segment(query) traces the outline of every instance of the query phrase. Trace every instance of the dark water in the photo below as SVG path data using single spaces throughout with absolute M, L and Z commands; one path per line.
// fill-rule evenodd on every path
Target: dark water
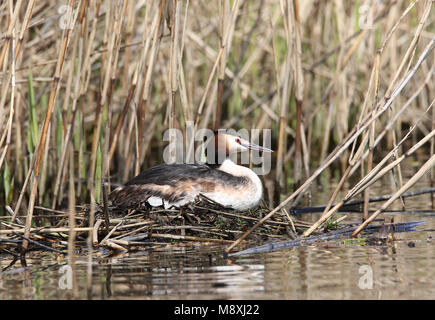
M 378 243 L 355 241 L 336 241 L 324 242 L 272 252 L 224 259 L 222 255 L 224 247 L 186 247 L 178 249 L 159 249 L 128 253 L 115 257 L 107 257 L 107 252 L 94 253 L 90 269 L 87 256 L 79 256 L 75 272 L 78 286 L 76 297 L 83 299 L 291 299 L 435 299 L 435 234 L 435 212 L 416 212 L 409 214 L 386 214 L 382 216 L 388 223 L 393 215 L 395 222 L 426 221 L 424 225 L 418 227 L 416 232 L 396 233 L 394 241 Z M 30 253 L 27 258 L 27 267 L 23 268 L 20 262 L 0 273 L 0 299 L 66 299 L 74 296 L 73 291 L 65 287 L 65 274 L 60 267 L 67 262 L 48 253 Z M 425 195 L 406 200 L 407 210 L 430 209 L 430 195 Z M 386 180 L 374 187 L 373 195 L 389 194 L 393 189 L 390 182 Z M 322 190 L 317 189 L 316 204 L 326 203 L 334 184 Z M 11 261 L 10 256 L 1 256 L 0 269 L 5 268 Z M 297 217 L 314 222 L 320 214 L 310 214 Z M 427 178 L 412 189 L 416 190 L 428 187 Z M 348 214 L 347 221 L 361 218 L 356 214 Z M 391 208 L 400 208 L 399 202 Z M 87 290 L 89 280 L 91 284 L 91 290 Z

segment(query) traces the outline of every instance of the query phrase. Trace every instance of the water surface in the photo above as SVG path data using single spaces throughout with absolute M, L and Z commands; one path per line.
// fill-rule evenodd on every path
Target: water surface
M 418 232 L 396 233 L 394 241 L 359 241 L 351 242 L 342 240 L 318 243 L 272 252 L 235 257 L 224 259 L 222 254 L 225 246 L 186 246 L 182 248 L 159 248 L 127 253 L 111 258 L 106 250 L 94 253 L 90 269 L 86 253 L 79 254 L 75 273 L 78 285 L 76 297 L 82 299 L 297 299 L 435 299 L 435 239 L 433 239 L 435 227 L 435 211 L 421 212 L 417 210 L 430 208 L 430 195 L 424 195 L 406 200 L 406 208 L 417 212 L 405 214 L 385 214 L 381 216 L 388 222 L 394 217 L 394 222 L 425 221 L 424 225 L 417 228 Z M 0 299 L 66 299 L 74 296 L 73 291 L 62 285 L 65 273 L 60 272 L 65 260 L 51 253 L 35 253 L 27 254 L 27 267 L 23 267 L 18 260 L 12 267 L 6 268 L 12 261 L 9 255 L 0 256 L 0 268 L 5 271 L 0 273 Z M 317 204 L 326 203 L 334 183 L 327 188 L 318 189 Z M 383 180 L 372 193 L 377 195 L 389 193 L 393 189 Z M 319 218 L 319 214 L 305 214 L 297 217 L 312 222 Z M 427 178 L 412 189 L 421 189 L 428 186 Z M 347 220 L 360 219 L 360 214 L 348 214 Z M 373 238 L 385 239 L 386 235 L 378 234 Z M 367 279 L 370 274 L 373 281 L 371 286 Z M 400 202 L 391 208 L 400 208 Z M 88 280 L 91 286 L 88 291 Z

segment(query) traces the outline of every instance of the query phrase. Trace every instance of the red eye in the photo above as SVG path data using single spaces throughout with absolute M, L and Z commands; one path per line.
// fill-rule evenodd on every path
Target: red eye
M 240 138 L 239 140 L 237 137 L 236 142 L 240 144 L 241 143 Z

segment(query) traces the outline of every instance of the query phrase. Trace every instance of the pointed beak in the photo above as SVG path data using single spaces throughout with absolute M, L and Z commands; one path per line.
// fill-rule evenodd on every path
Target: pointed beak
M 255 150 L 261 152 L 268 152 L 270 153 L 274 151 L 268 148 L 257 145 L 253 143 L 248 143 L 244 145 L 247 148 L 251 150 Z

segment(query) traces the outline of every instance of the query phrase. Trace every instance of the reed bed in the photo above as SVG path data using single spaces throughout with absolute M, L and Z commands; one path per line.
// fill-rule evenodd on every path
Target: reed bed
M 89 228 L 89 206 L 77 207 L 74 227 L 71 227 L 68 212 L 54 211 L 48 208 L 38 207 L 37 212 L 45 212 L 44 218 L 52 220 L 52 225 L 44 227 L 36 227 L 31 229 L 32 239 L 26 238 L 24 225 L 17 223 L 1 222 L 5 227 L 0 233 L 3 236 L 0 247 L 14 253 L 17 242 L 29 241 L 29 250 L 47 250 L 66 255 L 71 245 L 66 239 L 71 239 L 70 232 L 76 233 L 77 243 L 85 244 L 88 232 L 92 232 L 92 243 L 94 247 L 105 248 L 115 251 L 128 251 L 158 246 L 175 245 L 186 245 L 194 243 L 219 244 L 230 244 L 250 226 L 263 216 L 265 210 L 260 208 L 248 214 L 226 210 L 214 203 L 204 199 L 181 209 L 168 209 L 156 208 L 148 209 L 142 208 L 132 209 L 128 213 L 114 209 L 109 212 L 109 220 L 105 220 L 104 209 L 97 210 L 95 224 Z M 288 213 L 283 212 L 272 220 L 267 222 L 253 233 L 250 238 L 252 244 L 260 242 L 293 239 L 299 234 L 310 227 L 310 223 L 294 219 L 288 220 Z M 331 223 L 328 227 L 332 229 L 338 226 Z
M 429 0 L 402 1 L 238 0 L 201 1 L 177 0 L 130 1 L 126 0 L 11 1 L 0 2 L 0 211 L 2 240 L 23 250 L 39 245 L 43 232 L 60 233 L 68 242 L 69 257 L 73 259 L 74 246 L 86 239 L 90 251 L 97 242 L 112 248 L 127 246 L 121 236 L 146 234 L 147 239 L 163 233 L 171 240 L 213 239 L 228 244 L 227 253 L 251 235 L 270 237 L 307 237 L 321 230 L 346 203 L 363 198 L 363 223 L 352 232 L 354 237 L 397 200 L 405 206 L 402 195 L 428 173 L 433 187 L 435 116 L 432 106 L 434 102 L 435 35 L 433 2 Z M 172 128 L 180 129 L 187 137 L 189 124 L 196 128 L 272 129 L 272 172 L 262 177 L 265 185 L 265 206 L 249 214 L 235 213 L 247 230 L 230 223 L 225 230 L 216 229 L 208 216 L 230 219 L 222 210 L 190 208 L 187 212 L 150 212 L 151 220 L 144 212 L 114 218 L 105 197 L 113 188 L 147 168 L 163 161 L 165 130 Z M 292 228 L 291 208 L 306 205 L 306 199 L 316 199 L 310 186 L 331 170 L 340 170 L 339 181 L 319 220 L 298 230 Z M 370 208 L 370 188 L 384 176 L 391 176 L 395 191 L 374 213 Z M 414 157 L 420 165 L 414 176 L 407 180 L 402 173 L 403 159 Z M 202 220 L 204 226 L 175 222 L 179 217 Z M 191 154 L 194 145 L 186 144 L 186 155 Z M 159 216 L 166 217 L 167 226 L 158 222 Z M 269 232 L 265 229 L 279 227 L 281 231 Z

